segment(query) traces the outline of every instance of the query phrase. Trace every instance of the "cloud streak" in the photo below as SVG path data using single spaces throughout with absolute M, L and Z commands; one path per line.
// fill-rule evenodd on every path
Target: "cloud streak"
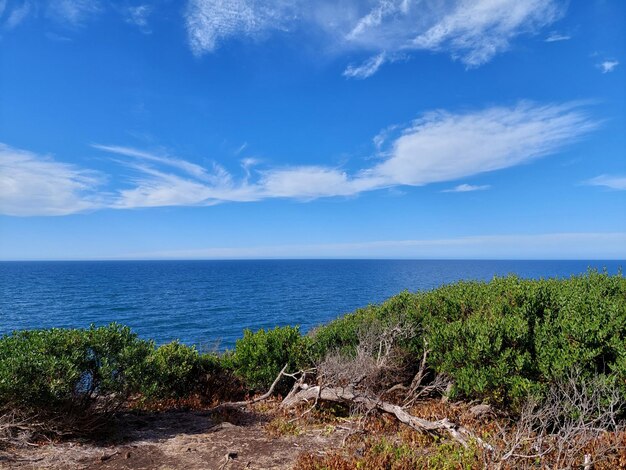
M 369 77 L 376 73 L 380 67 L 384 64 L 386 60 L 385 53 L 381 53 L 372 57 L 359 65 L 349 65 L 343 73 L 344 76 L 349 78 L 364 79 Z
M 600 186 L 615 190 L 626 190 L 626 176 L 606 175 L 601 175 L 586 181 L 586 184 L 596 186 Z
M 386 240 L 381 241 L 325 244 L 264 246 L 248 247 L 222 247 L 202 249 L 157 251 L 141 253 L 127 253 L 114 259 L 246 259 L 347 258 L 472 259 L 624 259 L 626 255 L 626 232 L 602 233 L 585 232 L 580 233 L 519 234 L 470 236 L 453 238 L 435 239 Z
M 90 18 L 96 15 L 102 11 L 102 6 L 98 0 L 52 0 L 47 3 L 47 15 L 51 18 L 60 23 L 73 27 L 80 27 Z
M 525 33 L 533 33 L 554 22 L 562 15 L 562 11 L 554 2 L 541 0 L 524 0 L 520 1 L 498 0 L 478 0 L 461 2 L 427 30 L 413 39 L 412 47 L 434 51 L 449 51 L 452 56 L 470 67 L 479 66 L 489 61 L 497 54 L 509 50 L 511 39 Z
M 234 38 L 258 38 L 276 31 L 297 31 L 312 32 L 324 38 L 332 49 L 350 52 L 366 52 L 373 55 L 359 65 L 349 65 L 343 73 L 348 78 L 366 78 L 372 75 L 392 56 L 418 51 L 444 52 L 469 67 L 477 67 L 489 61 L 496 55 L 510 49 L 512 40 L 521 35 L 535 34 L 561 17 L 565 9 L 554 0 L 455 0 L 448 2 L 427 2 L 412 0 L 378 0 L 373 2 L 320 0 L 313 5 L 303 0 L 189 0 L 185 15 L 189 44 L 195 56 L 213 52 L 221 43 Z
M 0 213 L 15 216 L 35 216 L 64 215 L 96 209 L 106 206 L 106 195 L 97 191 L 103 181 L 102 176 L 95 172 L 81 169 L 73 165 L 58 162 L 48 157 L 0 144 Z
M 539 105 L 526 101 L 510 107 L 492 107 L 481 110 L 455 113 L 440 110 L 427 113 L 406 126 L 395 126 L 385 129 L 385 138 L 375 139 L 377 150 L 375 163 L 353 172 L 337 167 L 318 165 L 263 168 L 257 160 L 242 159 L 239 175 L 231 173 L 217 163 L 204 166 L 160 152 L 151 152 L 124 146 L 93 144 L 94 148 L 113 156 L 126 170 L 122 185 L 112 194 L 96 196 L 97 180 L 89 172 L 30 153 L 4 146 L 1 154 L 4 178 L 12 178 L 1 208 L 4 214 L 29 215 L 33 212 L 57 215 L 104 207 L 122 209 L 169 206 L 204 206 L 227 202 L 258 201 L 271 198 L 287 198 L 305 201 L 325 197 L 346 197 L 369 191 L 400 186 L 419 186 L 456 180 L 520 165 L 557 152 L 596 128 L 598 124 L 576 103 Z M 482 189 L 486 187 L 459 184 L 453 191 L 460 192 Z M 16 169 L 16 177 L 8 176 L 13 165 Z M 46 180 L 46 171 L 52 175 L 52 179 Z
M 4 30 L 11 30 L 15 28 L 27 18 L 33 9 L 32 3 L 28 0 L 25 0 L 17 5 L 7 9 L 6 2 L 2 3 L 2 11 L 0 11 L 0 17 L 2 17 L 6 10 L 6 19 L 3 20 L 2 25 Z
M 452 188 L 444 190 L 441 192 L 460 193 L 478 191 L 486 190 L 492 187 L 489 185 L 475 185 L 465 184 L 461 184 Z
M 563 34 L 556 32 L 552 32 L 551 34 L 546 37 L 545 42 L 557 42 L 569 40 L 571 39 L 571 36 L 564 34 Z

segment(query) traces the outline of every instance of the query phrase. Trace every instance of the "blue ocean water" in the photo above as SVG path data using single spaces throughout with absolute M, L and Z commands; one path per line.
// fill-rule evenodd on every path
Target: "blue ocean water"
M 177 338 L 186 343 L 209 347 L 219 341 L 219 348 L 232 347 L 244 328 L 258 329 L 286 325 L 300 325 L 306 330 L 363 306 L 381 301 L 404 290 L 414 291 L 428 289 L 463 279 L 488 280 L 494 276 L 512 273 L 529 278 L 564 277 L 585 272 L 589 267 L 616 273 L 625 261 L 473 261 L 407 260 L 267 260 L 263 261 L 113 261 L 81 262 L 0 262 L 0 334 L 17 329 L 56 327 L 87 327 L 92 323 L 102 325 L 115 321 L 131 326 L 141 337 L 154 339 L 160 344 Z

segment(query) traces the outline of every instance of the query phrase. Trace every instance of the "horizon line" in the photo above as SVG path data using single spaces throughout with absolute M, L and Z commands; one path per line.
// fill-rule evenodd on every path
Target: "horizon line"
M 430 258 L 424 257 L 420 258 L 414 257 L 410 258 L 390 257 L 374 257 L 370 258 L 362 257 L 272 257 L 246 258 L 117 258 L 113 257 L 111 258 L 44 258 L 22 259 L 0 259 L 0 263 L 21 262 L 154 262 L 167 261 L 171 262 L 196 261 L 223 261 L 227 262 L 236 261 L 590 261 L 599 262 L 603 261 L 616 262 L 626 262 L 626 258 L 577 258 L 573 257 L 553 258 L 468 258 L 463 257 L 451 258 L 441 258 L 443 257 Z

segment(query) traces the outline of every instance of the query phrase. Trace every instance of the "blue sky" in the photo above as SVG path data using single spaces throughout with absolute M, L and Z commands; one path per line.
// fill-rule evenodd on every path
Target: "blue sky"
M 416 1 L 190 0 L 186 1 L 0 0 L 0 259 L 305 258 L 626 258 L 626 21 L 625 1 L 478 0 Z

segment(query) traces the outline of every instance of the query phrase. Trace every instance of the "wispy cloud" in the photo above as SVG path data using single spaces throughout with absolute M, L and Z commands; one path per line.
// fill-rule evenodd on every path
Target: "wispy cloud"
M 480 191 L 490 189 L 491 185 L 475 185 L 465 184 L 461 184 L 452 188 L 441 191 L 444 192 L 452 192 L 456 193 L 463 192 L 467 192 Z
M 141 31 L 147 34 L 151 32 L 149 27 L 148 20 L 153 10 L 153 7 L 147 4 L 141 4 L 143 5 L 131 6 L 127 7 L 123 9 L 122 13 L 126 22 L 133 25 L 137 26 Z
M 258 37 L 276 30 L 311 30 L 325 38 L 334 50 L 363 51 L 374 54 L 360 65 L 349 65 L 343 74 L 350 78 L 365 78 L 372 75 L 392 56 L 420 50 L 446 53 L 470 67 L 482 65 L 499 53 L 506 51 L 515 37 L 525 34 L 534 34 L 561 17 L 564 11 L 563 6 L 554 0 L 455 0 L 448 2 L 427 2 L 411 0 L 378 0 L 374 2 L 321 0 L 314 5 L 302 0 L 189 0 L 185 16 L 190 46 L 195 55 L 214 51 L 223 41 L 238 37 Z
M 567 142 L 593 129 L 597 125 L 573 104 L 540 106 L 524 103 L 512 108 L 491 108 L 482 111 L 454 114 L 440 111 L 427 114 L 399 132 L 382 153 L 382 162 L 351 175 L 339 168 L 316 166 L 293 167 L 257 170 L 253 180 L 251 168 L 257 162 L 244 162 L 245 178 L 237 179 L 216 163 L 209 168 L 161 153 L 153 153 L 122 146 L 93 145 L 100 150 L 130 158 L 123 163 L 135 172 L 127 188 L 121 189 L 109 203 L 109 207 L 124 208 L 181 205 L 210 205 L 227 201 L 250 201 L 268 198 L 292 198 L 305 200 L 323 197 L 348 196 L 371 190 L 402 185 L 420 185 L 451 180 L 517 165 L 556 151 Z M 68 207 L 67 212 L 83 209 L 73 204 Z
M 5 8 L 5 15 L 0 12 L 0 16 L 7 18 L 2 21 L 2 25 L 5 30 L 9 30 L 13 29 L 22 23 L 29 17 L 43 17 L 51 20 L 58 24 L 70 29 L 84 26 L 87 21 L 105 10 L 100 0 L 22 0 L 11 3 L 4 2 Z M 46 35 L 50 36 L 51 32 L 46 32 Z
M 89 19 L 102 11 L 103 8 L 99 0 L 52 0 L 47 3 L 47 15 L 55 20 L 68 26 L 75 27 L 81 26 Z
M 58 162 L 51 158 L 0 144 L 0 213 L 13 216 L 64 215 L 104 207 L 106 195 L 97 191 L 103 181 L 102 176 L 94 172 L 81 169 L 73 165 Z
M 392 143 L 385 160 L 371 169 L 363 172 L 363 176 L 372 176 L 393 184 L 420 185 L 437 182 L 450 181 L 490 171 L 498 170 L 526 163 L 559 150 L 564 146 L 596 128 L 598 124 L 594 121 L 575 103 L 541 105 L 523 102 L 513 107 L 492 107 L 483 110 L 456 114 L 443 111 L 427 113 L 402 131 L 401 135 Z
M 452 181 L 482 173 L 519 165 L 555 152 L 595 128 L 597 124 L 575 103 L 542 106 L 530 103 L 521 103 L 513 107 L 495 107 L 473 112 L 453 113 L 438 111 L 429 113 L 407 126 L 388 130 L 397 132 L 380 151 L 378 163 L 351 174 L 341 168 L 322 166 L 300 166 L 277 168 L 258 168 L 255 161 L 242 161 L 245 177 L 238 178 L 215 163 L 210 169 L 179 159 L 125 147 L 96 145 L 101 150 L 142 160 L 142 164 L 128 163 L 139 175 L 133 180 L 134 187 L 121 192 L 117 205 L 121 207 L 138 207 L 168 205 L 209 205 L 229 201 L 253 201 L 271 198 L 289 198 L 307 200 L 323 197 L 350 196 L 367 191 L 404 185 L 417 186 L 438 182 Z M 461 185 L 459 191 L 475 188 Z M 165 168 L 178 170 L 173 173 Z
M 619 64 L 620 63 L 616 60 L 606 60 L 602 62 L 597 64 L 597 67 L 600 69 L 602 73 L 608 73 L 613 71 Z
M 547 37 L 546 36 L 545 42 L 556 42 L 570 40 L 571 36 L 552 31 Z
M 2 25 L 4 30 L 12 30 L 24 21 L 32 11 L 34 6 L 31 1 L 25 0 L 20 3 L 12 7 L 7 8 L 6 2 L 3 3 L 2 8 L 2 12 L 0 12 L 0 17 L 6 11 L 6 19 L 3 20 Z
M 199 55 L 212 51 L 219 46 L 221 41 L 239 36 L 246 37 L 254 37 L 268 30 L 282 29 L 286 23 L 293 19 L 295 3 L 285 0 L 266 1 L 262 0 L 189 0 L 185 14 L 185 18 L 190 46 L 194 54 Z
M 386 60 L 385 54 L 384 52 L 373 56 L 361 64 L 359 65 L 349 65 L 343 73 L 343 75 L 349 78 L 363 79 L 367 78 L 376 73 Z
M 487 259 L 624 259 L 626 255 L 626 233 L 582 233 L 517 234 L 469 236 L 465 237 L 437 239 L 385 240 L 380 241 L 327 244 L 264 246 L 242 247 L 223 247 L 189 250 L 174 250 L 124 254 L 116 258 L 125 259 L 256 259 L 307 258 L 370 258 Z
M 585 182 L 586 184 L 596 186 L 601 186 L 616 190 L 626 190 L 626 176 L 608 175 L 600 175 Z
M 467 2 L 461 2 L 426 31 L 418 35 L 411 44 L 416 48 L 437 51 L 448 51 L 456 58 L 471 67 L 481 65 L 491 60 L 495 55 L 508 49 L 513 38 L 524 33 L 533 33 L 557 20 L 562 14 L 562 10 L 555 2 L 540 0 L 478 0 Z
M 127 169 L 114 193 L 97 198 L 93 192 L 96 182 L 91 173 L 29 153 L 4 147 L 3 158 L 7 169 L 14 164 L 21 169 L 9 187 L 19 196 L 8 196 L 2 210 L 6 213 L 27 215 L 26 204 L 20 200 L 45 199 L 49 191 L 52 204 L 38 204 L 51 214 L 69 213 L 96 207 L 124 208 L 174 206 L 212 205 L 224 202 L 257 201 L 270 198 L 284 198 L 308 200 L 324 197 L 351 196 L 367 191 L 402 186 L 418 186 L 455 180 L 519 165 L 556 152 L 596 128 L 598 124 L 576 103 L 541 105 L 524 102 L 512 107 L 496 107 L 460 113 L 434 111 L 403 127 L 397 126 L 386 129 L 387 139 L 380 138 L 376 164 L 351 173 L 342 168 L 319 165 L 264 168 L 254 159 L 241 160 L 240 174 L 233 174 L 217 163 L 199 165 L 161 151 L 147 151 L 125 146 L 93 144 L 94 148 L 115 156 L 117 162 Z M 458 192 L 487 188 L 461 184 L 454 189 Z M 43 191 L 32 190 L 41 179 Z M 63 200 L 67 201 L 67 207 L 61 208 Z M 47 178 L 47 170 L 54 178 Z

